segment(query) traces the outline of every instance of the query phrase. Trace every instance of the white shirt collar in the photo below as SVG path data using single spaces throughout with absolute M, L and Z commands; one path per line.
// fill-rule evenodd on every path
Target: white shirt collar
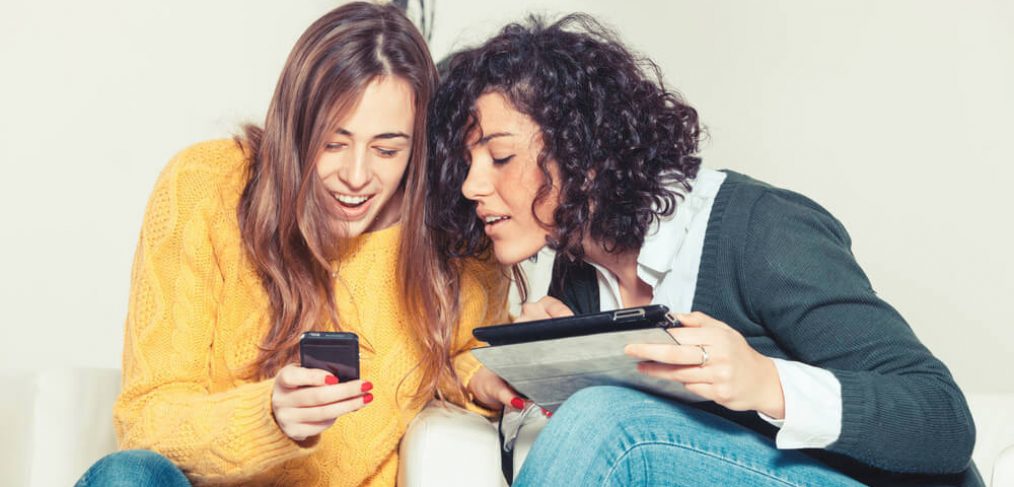
M 691 181 L 692 191 L 684 194 L 680 185 L 671 188 L 684 195 L 677 203 L 675 211 L 671 215 L 659 217 L 651 226 L 646 235 L 637 259 L 639 277 L 654 289 L 665 276 L 672 270 L 675 259 L 684 243 L 692 225 L 696 217 L 703 212 L 710 214 L 710 205 L 725 178 L 725 174 L 715 170 L 701 169 L 695 179 Z M 615 277 L 604 267 L 589 262 L 602 277 L 608 276 L 607 281 L 615 281 Z

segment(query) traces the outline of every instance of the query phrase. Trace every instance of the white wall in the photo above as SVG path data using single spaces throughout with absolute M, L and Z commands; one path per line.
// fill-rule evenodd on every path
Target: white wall
M 1014 356 L 1014 319 L 1007 305 L 1014 295 L 1014 232 L 1006 190 L 1014 185 L 1014 149 L 1001 138 L 1014 128 L 1014 4 L 1000 0 L 906 0 L 711 2 L 524 1 L 489 4 L 463 0 L 438 0 L 433 47 L 435 58 L 482 38 L 525 11 L 566 12 L 581 9 L 599 15 L 636 48 L 657 60 L 668 79 L 700 112 L 712 135 L 704 151 L 707 166 L 734 169 L 814 197 L 842 220 L 852 233 L 855 252 L 880 294 L 902 311 L 924 342 L 948 363 L 966 390 L 1014 392 L 1009 362 Z M 260 120 L 286 53 L 303 29 L 333 3 L 324 1 L 280 2 L 241 0 L 154 2 L 99 0 L 93 2 L 6 0 L 0 8 L 0 209 L 3 213 L 0 294 L 3 304 L 0 368 L 35 367 L 42 358 L 51 365 L 118 365 L 131 259 L 145 201 L 159 169 L 175 151 L 197 140 L 232 135 L 240 122 Z

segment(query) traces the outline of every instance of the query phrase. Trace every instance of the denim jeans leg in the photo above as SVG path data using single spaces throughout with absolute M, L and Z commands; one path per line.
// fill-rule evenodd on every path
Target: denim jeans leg
M 74 486 L 79 487 L 91 487 L 148 486 L 187 487 L 191 485 L 180 469 L 168 459 L 154 452 L 143 450 L 128 450 L 107 455 L 94 464 L 81 478 Z
M 536 440 L 515 482 L 515 486 L 561 486 L 664 485 L 669 486 L 732 485 L 777 486 L 858 486 L 862 484 L 797 451 L 777 449 L 772 440 L 721 417 L 638 391 L 622 387 L 600 386 L 581 390 L 562 405 Z

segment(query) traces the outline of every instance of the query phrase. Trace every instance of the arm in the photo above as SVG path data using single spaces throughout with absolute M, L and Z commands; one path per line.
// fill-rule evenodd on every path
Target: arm
M 226 391 L 210 393 L 209 373 L 216 315 L 223 284 L 211 238 L 211 219 L 219 205 L 211 165 L 193 165 L 185 152 L 162 173 L 148 205 L 134 262 L 123 356 L 123 389 L 113 410 L 120 448 L 142 448 L 157 451 L 172 460 L 193 480 L 220 481 L 240 479 L 310 451 L 288 438 L 276 424 L 271 413 L 272 380 L 245 383 Z
M 453 356 L 452 363 L 461 383 L 467 386 L 482 368 L 482 364 L 471 354 L 470 349 L 485 345 L 473 337 L 472 331 L 477 327 L 504 323 L 509 321 L 507 300 L 509 284 L 506 272 L 502 267 L 491 262 L 480 261 L 469 259 L 461 268 L 461 314 L 457 334 L 452 352 Z M 496 414 L 476 403 L 473 396 L 465 405 L 466 409 L 488 416 Z
M 892 307 L 878 297 L 850 251 L 850 239 L 841 224 L 820 207 L 801 196 L 787 193 L 768 193 L 756 202 L 740 259 L 742 263 L 739 280 L 750 311 L 770 331 L 777 343 L 795 359 L 830 371 L 840 383 L 842 401 L 841 434 L 827 449 L 888 471 L 931 473 L 959 472 L 967 468 L 974 443 L 974 426 L 963 396 L 946 367 L 921 344 L 903 318 Z

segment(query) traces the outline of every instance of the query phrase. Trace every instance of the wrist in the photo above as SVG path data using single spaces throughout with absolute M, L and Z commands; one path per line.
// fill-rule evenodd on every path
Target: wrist
M 781 382 L 777 367 L 771 358 L 761 355 L 761 369 L 763 372 L 763 379 L 759 383 L 763 385 L 760 396 L 760 402 L 756 410 L 773 419 L 780 420 L 784 419 L 785 415 L 785 404 L 783 391 Z

